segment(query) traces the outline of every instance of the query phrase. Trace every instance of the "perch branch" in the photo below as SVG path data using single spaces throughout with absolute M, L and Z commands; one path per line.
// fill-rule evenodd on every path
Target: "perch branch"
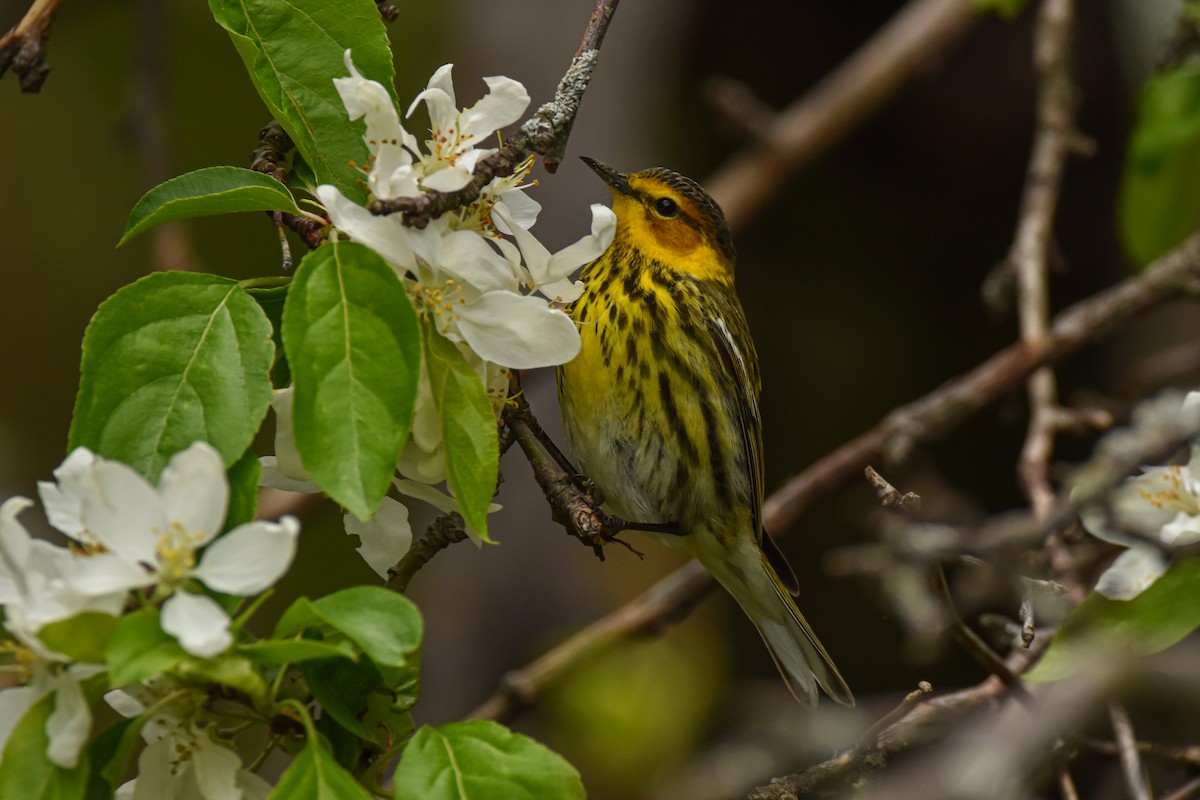
M 405 224 L 419 228 L 425 227 L 429 221 L 449 211 L 469 204 L 479 197 L 481 190 L 494 178 L 511 175 L 531 152 L 543 156 L 545 169 L 553 174 L 562 159 L 574 120 L 598 58 L 600 48 L 619 0 L 597 0 L 580 44 L 551 101 L 542 105 L 497 152 L 481 160 L 476 166 L 473 179 L 461 189 L 449 192 L 431 191 L 415 197 L 404 197 L 372 200 L 368 207 L 376 215 L 402 213 Z

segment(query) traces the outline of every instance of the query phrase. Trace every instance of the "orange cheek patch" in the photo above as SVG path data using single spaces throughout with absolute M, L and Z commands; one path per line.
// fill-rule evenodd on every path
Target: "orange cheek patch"
M 647 213 L 647 221 L 651 234 L 659 245 L 682 256 L 691 253 L 700 243 L 700 233 L 681 219 L 664 220 Z

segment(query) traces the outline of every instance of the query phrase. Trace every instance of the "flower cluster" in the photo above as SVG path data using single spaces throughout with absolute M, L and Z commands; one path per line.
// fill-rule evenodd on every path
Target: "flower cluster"
M 1144 468 L 1141 474 L 1128 479 L 1115 489 L 1106 503 L 1085 506 L 1080 513 L 1082 524 L 1094 536 L 1126 548 L 1099 579 L 1095 590 L 1109 599 L 1127 600 L 1137 596 L 1156 581 L 1170 566 L 1169 549 L 1200 542 L 1200 443 L 1193 445 L 1188 465 L 1156 466 Z M 1183 411 L 1200 412 L 1200 392 L 1190 392 L 1183 401 Z
M 530 231 L 542 207 L 525 193 L 532 157 L 512 175 L 490 181 L 475 202 L 433 220 L 423 229 L 406 226 L 399 215 L 376 216 L 328 184 L 316 191 L 336 230 L 382 255 L 402 279 L 420 318 L 455 344 L 482 381 L 497 415 L 508 392 L 508 370 L 556 366 L 572 359 L 580 349 L 578 330 L 559 306 L 577 298 L 583 286 L 569 278 L 579 267 L 600 256 L 612 241 L 616 219 L 608 207 L 592 205 L 591 234 L 553 254 Z M 358 73 L 347 50 L 345 62 L 350 75 L 334 81 L 351 120 L 363 119 L 371 159 L 365 180 L 373 198 L 382 199 L 419 195 L 430 190 L 452 192 L 470 183 L 476 164 L 496 150 L 477 146 L 520 118 L 530 101 L 522 84 L 505 77 L 485 78 L 489 92 L 470 108 L 458 109 L 449 64 L 438 69 L 407 110 L 409 116 L 424 103 L 432 126 L 424 148 L 405 128 L 386 88 Z M 399 462 L 399 491 L 431 501 L 440 508 L 454 508 L 454 500 L 432 487 L 447 478 L 439 414 L 423 367 L 411 435 Z M 363 539 L 362 555 L 382 575 L 406 551 L 411 537 L 405 509 L 390 497 L 372 521 L 347 519 L 347 529 Z M 316 491 L 294 451 L 288 421 L 290 395 L 285 391 L 276 400 L 278 434 L 275 457 L 264 460 L 264 485 L 293 490 Z
M 80 683 L 104 670 L 104 665 L 74 662 L 38 638 L 44 627 L 89 612 L 118 617 L 127 607 L 161 606 L 161 625 L 190 655 L 215 657 L 233 644 L 230 615 L 204 589 L 240 596 L 260 593 L 276 582 L 292 562 L 299 526 L 295 518 L 285 517 L 277 523 L 258 521 L 241 525 L 220 536 L 229 503 L 229 488 L 221 456 L 207 443 L 199 442 L 172 457 L 156 488 L 125 464 L 98 457 L 86 448 L 75 449 L 55 472 L 56 481 L 39 483 L 39 492 L 49 523 L 72 541 L 68 548 L 33 537 L 17 517 L 33 503 L 19 496 L 0 504 L 0 600 L 10 641 L 0 643 L 17 665 L 21 685 L 0 691 L 0 753 L 14 726 L 35 703 L 53 692 L 55 709 L 47 721 L 50 760 L 73 769 L 90 732 L 91 715 Z

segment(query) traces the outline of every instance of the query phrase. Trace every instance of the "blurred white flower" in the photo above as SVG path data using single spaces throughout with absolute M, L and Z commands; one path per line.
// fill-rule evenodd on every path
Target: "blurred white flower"
M 202 709 L 206 698 L 202 692 L 174 685 L 168 679 L 154 679 L 149 682 L 110 691 L 104 698 L 113 709 L 126 718 L 135 718 L 153 709 L 141 728 L 141 734 L 146 744 L 138 760 L 138 777 L 118 788 L 114 796 L 120 800 L 264 800 L 273 788 L 263 778 L 243 767 L 241 759 L 228 741 L 219 737 L 214 724 L 203 721 Z
M 43 626 L 89 610 L 114 615 L 120 612 L 127 594 L 123 591 L 91 596 L 77 592 L 63 577 L 72 573 L 75 562 L 88 557 L 31 537 L 16 516 L 33 504 L 27 498 L 13 497 L 0 505 L 0 604 L 4 612 L 3 627 L 13 639 L 0 642 L 0 656 L 8 656 L 18 680 L 0 691 L 0 757 L 10 733 L 34 704 L 49 694 L 54 694 L 54 709 L 45 724 L 48 739 L 47 758 L 66 769 L 75 768 L 91 730 L 91 714 L 79 682 L 104 669 L 100 664 L 68 664 L 66 656 L 51 650 L 36 635 Z
M 1105 502 L 1086 505 L 1079 514 L 1086 531 L 1099 538 L 1127 548 L 1099 579 L 1095 590 L 1109 599 L 1127 600 L 1137 596 L 1156 581 L 1170 566 L 1169 549 L 1200 542 L 1200 445 L 1194 445 L 1188 465 L 1145 467 L 1141 474 L 1127 479 L 1110 494 Z M 1190 392 L 1183 402 L 1184 409 L 1200 407 L 1200 392 Z
M 276 523 L 257 521 L 239 526 L 218 539 L 228 507 L 229 489 L 222 458 L 208 443 L 197 442 L 171 458 L 156 488 L 124 463 L 72 454 L 78 464 L 86 462 L 86 475 L 58 488 L 62 504 L 80 508 L 80 519 L 88 534 L 85 544 L 99 545 L 105 551 L 73 562 L 65 579 L 76 592 L 100 598 L 114 592 L 154 586 L 154 599 L 163 601 L 161 624 L 188 652 L 201 656 L 216 656 L 232 643 L 229 615 L 212 598 L 189 589 L 195 579 L 216 591 L 240 596 L 261 593 L 285 573 L 294 556 L 299 525 L 293 516 Z

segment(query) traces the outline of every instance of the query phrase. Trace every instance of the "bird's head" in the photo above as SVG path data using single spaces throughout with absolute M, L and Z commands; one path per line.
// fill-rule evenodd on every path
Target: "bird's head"
M 735 255 L 731 236 L 721 209 L 694 180 L 661 166 L 625 175 L 596 160 L 584 157 L 583 161 L 609 185 L 613 192 L 613 208 L 618 224 L 614 245 L 635 248 L 647 257 L 700 278 L 728 280 L 732 278 Z

